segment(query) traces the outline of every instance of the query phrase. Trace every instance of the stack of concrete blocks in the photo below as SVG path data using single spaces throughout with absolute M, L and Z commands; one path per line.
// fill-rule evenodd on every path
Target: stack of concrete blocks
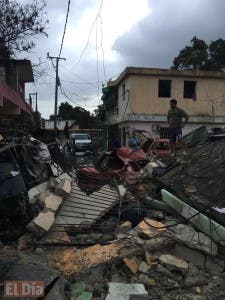
M 66 173 L 65 173 L 55 178 L 50 178 L 49 181 L 43 183 L 29 190 L 28 193 L 30 203 L 33 204 L 39 202 L 43 208 L 43 210 L 39 211 L 38 215 L 27 225 L 27 230 L 31 232 L 36 236 L 40 238 L 47 232 L 48 232 L 54 222 L 56 214 L 62 205 L 63 201 L 69 194 L 71 190 L 72 178 Z

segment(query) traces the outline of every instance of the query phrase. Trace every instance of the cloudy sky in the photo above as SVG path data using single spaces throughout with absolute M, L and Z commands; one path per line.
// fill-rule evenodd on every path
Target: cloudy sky
M 187 0 L 71 0 L 70 9 L 66 33 L 61 56 L 66 58 L 66 61 L 62 60 L 59 65 L 59 75 L 61 82 L 61 89 L 59 89 L 59 103 L 67 101 L 74 105 L 79 105 L 92 112 L 101 101 L 101 88 L 109 79 L 116 78 L 126 66 L 168 68 L 172 65 L 173 59 L 185 45 L 189 44 L 194 35 L 208 42 L 220 38 L 225 38 L 225 20 L 224 16 L 225 6 L 225 0 L 197 0 L 193 1 Z M 48 38 L 43 37 L 36 40 L 36 48 L 29 54 L 23 54 L 23 58 L 31 59 L 34 63 L 41 59 L 43 72 L 42 77 L 33 84 L 28 84 L 27 93 L 38 92 L 38 108 L 45 119 L 54 112 L 55 74 L 52 63 L 47 57 L 47 51 L 52 56 L 58 56 L 63 32 L 67 8 L 67 0 L 46 0 L 49 23 L 47 30 Z

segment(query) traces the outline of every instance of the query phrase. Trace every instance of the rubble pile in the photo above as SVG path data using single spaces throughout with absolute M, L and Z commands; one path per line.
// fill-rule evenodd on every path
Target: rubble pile
M 37 257 L 64 282 L 61 288 L 63 299 L 117 300 L 159 299 L 166 300 L 186 300 L 225 299 L 225 257 L 224 253 L 225 239 L 225 222 L 223 216 L 225 208 L 223 183 L 225 176 L 225 144 L 223 140 L 211 143 L 205 128 L 201 127 L 186 137 L 186 148 L 179 151 L 173 156 L 152 154 L 147 157 L 142 150 L 122 148 L 117 151 L 101 156 L 96 168 L 88 167 L 78 170 L 71 188 L 71 179 L 66 173 L 56 177 L 50 176 L 45 180 L 29 188 L 25 186 L 28 204 L 33 210 L 33 217 L 26 227 L 28 232 L 19 238 L 13 246 L 9 247 L 10 251 L 17 249 L 20 255 L 31 253 Z M 64 222 L 69 219 L 68 228 L 56 225 L 52 231 L 52 223 L 56 224 L 56 219 Z M 114 222 L 113 231 L 95 231 L 95 228 L 106 228 Z M 7 246 L 2 243 L 0 252 L 4 252 Z M 12 173 L 13 178 L 19 174 Z M 35 242 L 40 246 L 34 248 Z M 0 276 L 5 275 L 0 271 Z

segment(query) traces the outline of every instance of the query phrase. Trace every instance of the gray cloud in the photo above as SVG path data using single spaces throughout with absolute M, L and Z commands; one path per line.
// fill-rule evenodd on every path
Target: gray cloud
M 149 4 L 151 11 L 150 15 L 136 25 L 128 32 L 116 40 L 113 47 L 122 57 L 126 65 L 154 67 L 171 67 L 173 59 L 185 45 L 189 44 L 191 38 L 195 35 L 207 41 L 214 40 L 218 38 L 224 38 L 224 34 L 225 21 L 223 12 L 225 11 L 225 1 L 221 0 L 214 1 L 212 0 L 200 0 L 192 1 L 184 0 L 180 1 L 172 0 L 151 0 Z

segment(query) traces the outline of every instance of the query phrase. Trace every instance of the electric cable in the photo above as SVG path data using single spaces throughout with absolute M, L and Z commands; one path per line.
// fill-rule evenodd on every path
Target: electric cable
M 66 30 L 68 19 L 70 7 L 70 0 L 68 0 L 67 12 L 66 17 L 65 25 L 64 26 L 64 30 L 61 43 L 59 54 L 59 59 L 61 56 L 62 49 L 63 47 L 64 39 L 66 31 Z

